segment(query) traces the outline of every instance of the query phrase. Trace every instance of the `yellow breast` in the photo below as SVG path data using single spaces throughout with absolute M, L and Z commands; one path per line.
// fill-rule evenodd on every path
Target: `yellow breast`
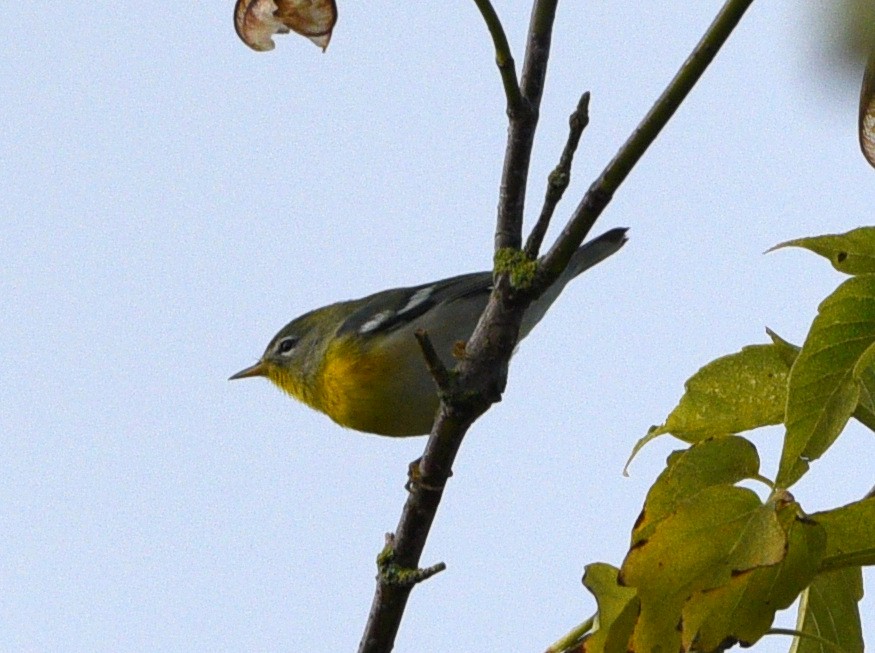
M 436 392 L 414 340 L 410 337 L 411 345 L 364 346 L 356 339 L 338 340 L 331 344 L 326 352 L 316 379 L 314 401 L 306 401 L 341 425 L 361 431 L 392 436 L 405 436 L 429 433 L 438 404 Z

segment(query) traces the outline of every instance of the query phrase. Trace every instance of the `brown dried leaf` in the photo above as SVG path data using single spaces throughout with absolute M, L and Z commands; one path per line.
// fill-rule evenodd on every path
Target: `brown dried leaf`
M 865 70 L 861 92 L 859 118 L 859 138 L 861 148 L 865 157 L 870 164 L 875 168 L 875 51 L 872 52 Z
M 293 31 L 306 37 L 323 50 L 327 48 L 337 17 L 337 10 L 335 0 L 237 0 L 234 13 L 235 29 L 238 35 L 248 46 L 257 51 L 271 51 L 275 46 L 273 39 L 273 34 L 285 34 Z

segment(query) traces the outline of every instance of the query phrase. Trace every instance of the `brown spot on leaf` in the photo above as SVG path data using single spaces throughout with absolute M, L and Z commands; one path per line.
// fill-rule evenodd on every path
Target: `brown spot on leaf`
M 737 570 L 733 569 L 730 573 L 731 577 L 735 578 L 736 577 L 740 577 L 753 572 L 754 570 L 753 569 Z
M 647 544 L 649 540 L 647 539 L 643 539 L 633 544 L 630 548 L 630 552 L 642 547 Z

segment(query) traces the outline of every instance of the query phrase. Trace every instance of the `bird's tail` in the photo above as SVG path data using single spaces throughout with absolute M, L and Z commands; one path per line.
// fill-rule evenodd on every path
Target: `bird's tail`
M 573 255 L 563 275 L 565 282 L 569 281 L 583 272 L 604 260 L 619 250 L 627 241 L 626 228 L 614 228 L 592 240 L 583 244 Z
M 626 242 L 626 228 L 615 228 L 582 245 L 573 255 L 567 268 L 557 280 L 537 299 L 533 303 L 525 313 L 521 327 L 520 338 L 525 337 L 543 316 L 570 280 L 617 252 Z

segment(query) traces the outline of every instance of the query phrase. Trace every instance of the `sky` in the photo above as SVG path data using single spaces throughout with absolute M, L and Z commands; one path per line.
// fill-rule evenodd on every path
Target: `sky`
M 376 555 L 401 513 L 408 462 L 421 454 L 424 438 L 383 439 L 346 430 L 259 380 L 227 382 L 228 376 L 255 361 L 272 335 L 295 316 L 328 303 L 489 267 L 506 124 L 503 95 L 488 36 L 473 3 L 341 3 L 339 22 L 325 54 L 300 36 L 278 37 L 274 52 L 253 53 L 233 33 L 232 3 L 71 3 L 47 16 L 44 5 L 13 2 L 4 13 L 9 35 L 0 58 L 0 172 L 5 190 L 0 196 L 0 439 L 0 651 L 352 651 L 358 644 L 373 594 Z M 628 226 L 630 241 L 620 253 L 571 284 L 514 358 L 504 401 L 475 424 L 465 440 L 422 562 L 446 561 L 447 570 L 414 590 L 397 642 L 397 651 L 540 651 L 593 612 L 595 603 L 579 582 L 586 563 L 620 563 L 647 489 L 679 442 L 663 437 L 642 450 L 625 478 L 621 472 L 634 442 L 673 408 L 688 377 L 709 360 L 766 340 L 765 327 L 800 344 L 820 302 L 844 277 L 802 249 L 762 253 L 777 242 L 871 224 L 875 176 L 858 151 L 855 129 L 861 67 L 834 67 L 836 24 L 818 2 L 757 1 L 715 62 L 599 219 L 594 232 Z M 633 0 L 621 3 L 564 2 L 558 13 L 529 186 L 528 224 L 538 212 L 546 177 L 565 143 L 567 118 L 582 91 L 591 90 L 591 119 L 577 155 L 571 185 L 555 216 L 560 225 L 683 61 L 722 3 Z M 874 483 L 872 434 L 853 424 L 792 492 L 808 512 L 858 500 Z M 519 62 L 528 18 L 528 2 L 495 2 Z M 764 475 L 775 476 L 781 431 L 771 429 L 749 435 L 761 451 Z M 861 606 L 870 647 L 875 636 L 872 590 Z M 769 636 L 758 650 L 786 651 L 788 639 Z

